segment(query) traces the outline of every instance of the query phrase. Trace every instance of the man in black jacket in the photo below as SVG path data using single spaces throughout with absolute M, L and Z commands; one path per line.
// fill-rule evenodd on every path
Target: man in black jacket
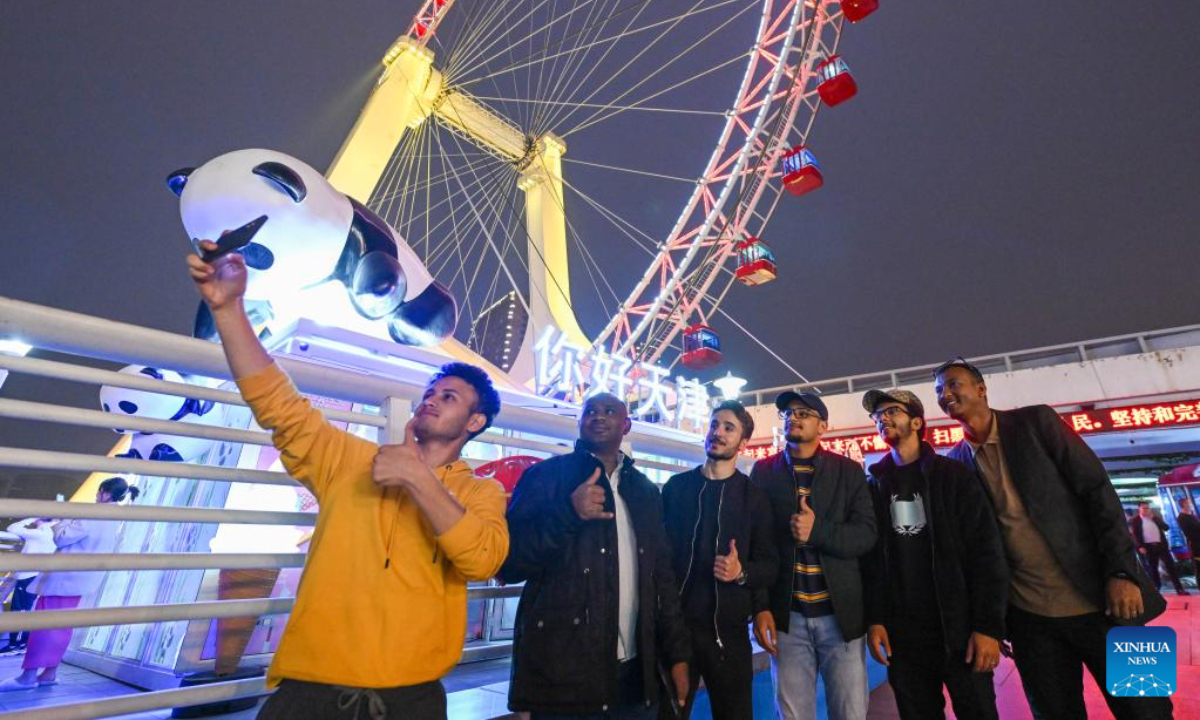
M 755 615 L 755 633 L 760 645 L 773 655 L 773 673 L 778 711 L 784 720 L 806 720 L 814 716 L 818 673 L 824 682 L 830 720 L 863 720 L 867 711 L 867 685 L 864 642 L 863 591 L 858 559 L 873 548 L 876 538 L 875 518 L 862 466 L 846 457 L 821 450 L 820 439 L 828 428 L 828 409 L 817 395 L 787 391 L 778 396 L 775 403 L 783 421 L 787 444 L 784 451 L 755 463 L 750 480 L 765 491 L 772 508 L 772 525 L 780 555 L 780 574 L 768 593 L 769 610 Z
M 1011 574 L 1007 626 L 1024 689 L 1041 717 L 1056 719 L 1085 719 L 1081 665 L 1086 666 L 1101 687 L 1105 687 L 1105 636 L 1114 623 L 1141 624 L 1165 608 L 1165 602 L 1150 584 L 1139 565 L 1118 497 L 1099 459 L 1049 406 L 1032 406 L 1009 411 L 993 411 L 988 404 L 987 387 L 979 370 L 959 357 L 935 371 L 935 389 L 940 407 L 962 425 L 966 437 L 947 454 L 976 470 L 992 502 L 1006 550 Z M 1105 700 L 1117 719 L 1171 717 L 1170 698 L 1115 697 L 1105 692 Z
M 869 390 L 862 402 L 891 452 L 868 469 L 880 537 L 873 552 L 863 559 L 868 649 L 886 667 L 901 720 L 927 720 L 944 717 L 943 684 L 948 689 L 956 717 L 962 720 L 997 720 L 993 672 L 999 661 L 1007 601 L 1008 571 L 1002 543 L 990 506 L 976 477 L 965 465 L 939 456 L 923 438 L 926 430 L 923 403 L 907 390 Z
M 1184 497 L 1179 501 L 1179 513 L 1177 517 L 1179 528 L 1185 538 L 1192 557 L 1193 571 L 1196 578 L 1200 582 L 1200 520 L 1195 516 L 1192 503 L 1188 498 Z
M 509 708 L 515 711 L 532 711 L 532 720 L 652 720 L 658 713 L 660 656 L 669 671 L 674 693 L 681 699 L 688 695 L 689 641 L 682 617 L 663 524 L 661 493 L 619 448 L 631 425 L 624 402 L 611 394 L 598 394 L 585 401 L 579 423 L 580 437 L 573 453 L 545 460 L 524 472 L 508 512 L 511 551 L 498 576 L 507 583 L 526 582 L 516 616 Z
M 1161 591 L 1162 581 L 1158 566 L 1160 561 L 1165 567 L 1178 595 L 1188 595 L 1181 583 L 1174 559 L 1169 550 L 1168 527 L 1165 521 L 1154 515 L 1148 502 L 1139 502 L 1138 507 L 1138 514 L 1129 522 L 1138 552 L 1141 556 L 1144 565 L 1156 589 Z
M 753 433 L 754 421 L 742 404 L 731 400 L 718 405 L 713 411 L 705 440 L 706 462 L 693 470 L 673 476 L 663 488 L 664 516 L 675 576 L 680 579 L 680 596 L 684 618 L 690 634 L 693 654 L 689 687 L 691 691 L 681 717 L 689 717 L 698 681 L 702 677 L 709 696 L 713 720 L 749 720 L 753 713 L 752 686 L 753 681 L 752 652 L 747 625 L 756 610 L 766 610 L 766 589 L 775 582 L 780 567 L 771 529 L 771 511 L 765 494 L 737 469 L 737 457 Z M 659 718 L 673 717 L 664 706 Z

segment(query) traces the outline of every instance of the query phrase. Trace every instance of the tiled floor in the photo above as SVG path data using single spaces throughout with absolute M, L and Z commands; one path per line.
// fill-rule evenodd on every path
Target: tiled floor
M 1200 720 L 1200 596 L 1181 597 L 1167 593 L 1168 609 L 1165 614 L 1150 624 L 1175 627 L 1177 635 L 1177 691 L 1173 698 L 1175 720 Z M 1024 696 L 1020 678 L 1011 660 L 1005 657 L 996 672 L 996 690 L 1000 719 L 1005 720 L 1033 720 Z M 893 720 L 899 717 L 890 687 L 885 683 L 873 691 L 870 697 L 868 720 Z M 1085 699 L 1089 720 L 1112 719 L 1112 715 L 1104 701 L 1101 691 L 1089 673 L 1085 673 Z M 947 718 L 954 718 L 947 698 Z
M 1168 594 L 1169 610 L 1153 624 L 1173 626 L 1177 632 L 1178 691 L 1174 697 L 1176 720 L 1200 720 L 1200 596 L 1179 597 Z M 449 695 L 449 717 L 453 720 L 489 720 L 514 717 L 506 711 L 508 676 L 507 661 L 502 660 L 463 666 L 445 681 Z M 23 710 L 84 700 L 105 698 L 137 692 L 134 688 L 76 667 L 65 665 L 60 669 L 60 684 L 54 687 L 0 694 L 0 718 L 19 718 Z M 1025 702 L 1019 676 L 1010 660 L 1004 659 L 996 674 L 998 704 L 1002 720 L 1032 720 Z M 898 717 L 890 688 L 884 682 L 871 693 L 868 720 L 892 720 Z M 1089 718 L 1111 718 L 1098 687 L 1087 675 L 1086 696 Z M 0 657 L 0 679 L 14 676 L 20 672 L 21 657 Z M 756 708 L 769 707 L 769 679 L 760 676 L 756 683 Z M 161 720 L 170 716 L 170 710 L 121 716 L 138 720 Z M 251 720 L 258 710 L 254 709 L 221 717 L 225 720 Z M 763 692 L 768 694 L 765 702 L 757 702 Z M 770 713 L 755 712 L 766 720 Z M 947 706 L 947 717 L 954 717 Z

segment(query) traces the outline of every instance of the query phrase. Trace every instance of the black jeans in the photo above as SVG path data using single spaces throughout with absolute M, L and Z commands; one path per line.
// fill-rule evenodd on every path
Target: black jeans
M 710 701 L 713 720 L 745 720 L 753 716 L 753 676 L 752 653 L 748 626 L 733 626 L 721 628 L 722 647 L 718 645 L 712 623 L 694 622 L 688 620 L 688 628 L 693 648 L 693 660 L 689 667 L 689 693 L 685 706 L 677 716 L 671 708 L 668 700 L 663 700 L 658 716 L 659 720 L 687 720 L 690 716 L 701 677 Z
M 1170 698 L 1135 698 L 1113 697 L 1106 690 L 1106 660 L 1105 647 L 1107 632 L 1114 625 L 1104 614 L 1097 613 L 1065 618 L 1050 618 L 1029 613 L 1010 606 L 1008 616 L 1009 637 L 1013 646 L 1014 658 L 1027 694 L 1037 706 L 1039 715 L 1047 720 L 1087 720 L 1083 693 L 1082 668 L 1086 667 L 1101 688 L 1109 708 L 1117 720 L 1148 719 L 1158 720 L 1172 718 L 1173 706 Z
M 257 715 L 259 720 L 447 720 L 446 694 L 440 680 L 411 686 L 375 689 L 353 688 L 285 679 L 274 694 L 270 696 Z
M 901 720 L 928 720 L 932 718 L 944 718 L 944 705 L 943 684 L 949 692 L 956 717 L 960 720 L 998 720 L 992 672 L 977 673 L 960 657 L 949 657 L 936 628 L 929 634 L 893 632 L 889 629 L 889 639 L 892 651 L 888 673 L 888 679 L 893 691 Z
M 12 596 L 11 611 L 28 611 L 33 609 L 37 599 L 37 595 L 29 592 L 28 587 L 38 577 L 35 575 L 19 581 L 15 584 Z M 15 632 L 9 634 L 9 643 L 23 645 L 27 643 L 30 631 L 24 631 L 19 634 Z
M 1166 543 L 1149 543 L 1144 546 L 1146 554 L 1139 554 L 1148 573 L 1156 589 L 1161 590 L 1162 582 L 1158 566 L 1160 561 L 1164 564 L 1177 593 L 1181 594 L 1185 592 L 1182 586 L 1175 563 Z
M 620 696 L 615 706 L 597 713 L 546 713 L 534 711 L 530 716 L 530 720 L 654 720 L 658 712 L 658 703 L 647 705 L 644 700 L 645 694 L 643 686 L 641 659 L 635 658 L 620 664 L 618 672 Z

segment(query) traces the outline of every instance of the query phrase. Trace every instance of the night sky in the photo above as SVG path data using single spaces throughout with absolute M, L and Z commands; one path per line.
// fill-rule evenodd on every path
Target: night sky
M 1200 185 L 1198 4 L 1101 6 L 1079 0 L 1007 4 L 883 0 L 880 12 L 846 31 L 841 48 L 859 82 L 859 97 L 819 115 L 812 141 L 826 175 L 824 189 L 782 205 L 768 232 L 782 270 L 778 282 L 733 292 L 724 309 L 811 379 L 935 362 L 959 353 L 971 356 L 1195 323 Z M 416 3 L 303 1 L 171 3 L 7 1 L 0 5 L 0 86 L 2 295 L 180 333 L 189 332 L 196 299 L 182 263 L 187 249 L 175 199 L 162 185 L 166 172 L 241 147 L 272 147 L 325 169 L 356 118 L 377 73 L 379 57 L 409 22 Z M 797 380 L 729 324 L 718 321 L 730 370 L 749 378 L 751 388 Z M 38 437 L 0 422 L 5 445 L 105 450 L 113 436 L 87 433 Z M 43 386 L 20 377 L 9 379 L 4 396 L 53 398 L 94 407 L 94 389 Z M 653 134 L 625 136 L 623 151 L 652 148 L 669 133 L 661 122 Z M 645 267 L 645 262 L 612 246 L 612 267 Z M 708 150 L 681 161 L 680 175 L 695 175 Z M 629 269 L 608 278 L 624 294 L 636 278 Z M 585 329 L 593 332 L 605 319 L 580 312 Z M 672 218 L 679 203 L 662 201 Z

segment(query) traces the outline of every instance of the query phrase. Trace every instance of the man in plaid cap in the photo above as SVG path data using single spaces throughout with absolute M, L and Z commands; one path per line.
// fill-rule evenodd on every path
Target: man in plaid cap
M 998 664 L 1007 603 L 1008 571 L 1002 543 L 992 511 L 979 482 L 967 466 L 940 456 L 924 439 L 926 424 L 923 405 L 916 395 L 905 389 L 867 391 L 861 402 L 891 451 L 868 469 L 879 537 L 873 550 L 863 560 L 868 649 L 876 660 L 886 666 L 901 719 L 920 720 L 944 717 L 943 684 L 950 693 L 955 715 L 961 720 L 994 720 L 998 718 L 992 672 Z

